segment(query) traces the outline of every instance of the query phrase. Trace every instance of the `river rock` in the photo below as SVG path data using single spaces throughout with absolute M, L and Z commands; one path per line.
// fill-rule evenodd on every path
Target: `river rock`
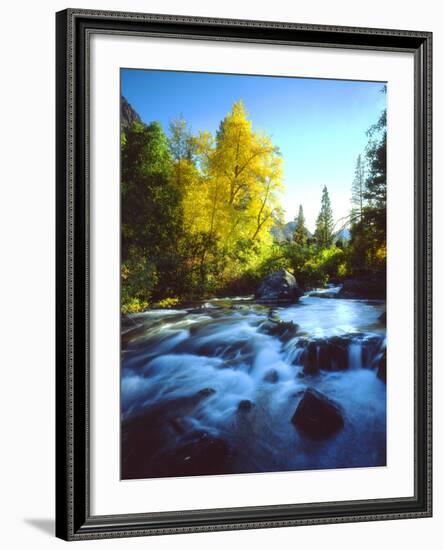
M 340 405 L 323 394 L 312 388 L 307 388 L 304 393 L 295 411 L 291 421 L 299 430 L 309 437 L 316 439 L 322 439 L 332 435 L 343 428 L 344 424 L 344 416 Z
M 259 331 L 268 335 L 277 337 L 284 342 L 288 341 L 296 336 L 299 330 L 299 326 L 291 321 L 287 322 L 270 318 L 260 326 Z
M 338 336 L 333 336 L 328 338 L 302 339 L 298 341 L 297 346 L 304 348 L 301 356 L 298 360 L 303 366 L 303 370 L 305 374 L 316 374 L 320 370 L 333 371 L 342 371 L 353 367 L 372 368 L 374 359 L 380 348 L 381 342 L 381 336 L 376 335 L 348 334 Z M 356 356 L 352 355 L 351 346 L 355 346 Z
M 191 419 L 197 406 L 214 394 L 216 390 L 210 387 L 205 387 L 193 394 L 167 399 L 140 411 L 122 422 L 122 471 L 125 479 L 150 477 L 156 467 L 145 458 L 152 455 L 154 449 L 161 449 L 166 446 L 178 435 L 184 435 L 188 433 L 194 433 L 195 429 Z M 137 452 L 131 452 L 130 449 L 137 449 Z
M 349 366 L 349 355 L 348 350 L 350 339 L 346 338 L 332 338 L 328 339 L 316 339 L 299 343 L 305 347 L 301 360 L 303 367 L 304 374 L 316 374 L 319 370 L 336 371 L 346 370 Z
M 377 377 L 385 383 L 386 383 L 387 379 L 386 350 L 387 349 L 384 349 L 377 358 Z
M 122 314 L 121 317 L 121 330 L 123 331 L 130 330 L 139 326 L 139 324 L 131 315 L 127 314 Z
M 197 432 L 189 437 L 179 448 L 171 452 L 166 452 L 162 458 L 163 464 L 159 475 L 169 476 L 186 475 L 208 475 L 224 473 L 228 470 L 227 465 L 232 453 L 231 448 L 225 440 L 219 437 L 206 432 Z
M 210 387 L 206 387 L 198 391 L 195 397 L 199 400 L 202 399 L 209 397 L 217 392 L 216 391 L 216 390 Z
M 258 288 L 256 293 L 256 297 L 259 301 L 266 302 L 297 302 L 300 297 L 303 293 L 296 282 L 295 277 L 283 268 L 270 274 L 263 279 Z
M 269 383 L 274 384 L 278 382 L 279 378 L 278 372 L 274 369 L 270 369 L 265 375 L 263 379 L 264 381 Z
M 328 299 L 333 299 L 337 297 L 337 293 L 335 292 L 316 291 L 312 291 L 308 293 L 310 297 L 316 297 Z
M 386 299 L 386 277 L 378 276 L 371 277 L 360 278 L 348 279 L 344 281 L 342 287 L 337 295 L 338 298 L 369 299 Z
M 238 410 L 244 412 L 249 412 L 254 406 L 254 404 L 248 399 L 243 399 L 245 400 L 241 400 L 238 405 Z

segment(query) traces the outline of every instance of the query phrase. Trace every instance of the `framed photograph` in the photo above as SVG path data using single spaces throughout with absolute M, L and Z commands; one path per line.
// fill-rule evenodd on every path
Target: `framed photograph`
M 56 535 L 69 540 L 427 517 L 432 514 L 431 386 L 431 33 L 422 32 L 69 9 L 57 14 L 57 164 Z

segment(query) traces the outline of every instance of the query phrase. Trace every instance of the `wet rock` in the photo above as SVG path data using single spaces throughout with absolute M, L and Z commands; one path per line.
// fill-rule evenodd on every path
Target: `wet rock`
M 274 369 L 272 369 L 266 373 L 263 379 L 264 381 L 269 383 L 274 384 L 278 382 L 279 378 L 278 372 Z
M 201 314 L 207 312 L 215 315 L 218 313 L 222 312 L 223 308 L 223 303 L 217 303 L 215 304 L 211 302 L 198 303 L 194 302 L 186 303 L 186 302 L 181 305 L 186 307 L 188 313 L 195 314 Z
M 216 390 L 212 388 L 208 387 L 207 387 L 198 391 L 196 395 L 197 398 L 205 398 L 210 396 L 216 393 Z
M 257 290 L 256 297 L 259 301 L 266 302 L 297 302 L 300 297 L 303 293 L 296 282 L 295 277 L 283 268 L 268 275 L 260 284 Z
M 159 473 L 164 476 L 191 475 L 208 475 L 222 473 L 226 472 L 229 460 L 232 454 L 232 450 L 226 441 L 219 437 L 206 432 L 196 432 L 189 437 L 178 449 L 165 453 L 162 457 L 162 466 Z
M 188 431 L 192 428 L 192 423 L 189 418 L 185 417 L 186 418 L 182 418 L 178 417 L 180 418 L 171 418 L 169 422 L 170 422 L 170 424 L 173 429 L 177 434 L 182 435 Z
M 302 358 L 305 374 L 315 374 L 320 370 L 335 371 L 346 370 L 349 366 L 348 350 L 349 340 L 340 340 L 332 339 L 321 339 L 309 341 L 306 346 Z
M 268 335 L 277 337 L 284 342 L 286 342 L 293 338 L 297 335 L 300 326 L 296 324 L 291 321 L 287 322 L 279 320 L 269 319 L 260 325 L 259 331 Z
M 129 330 L 133 329 L 138 327 L 140 323 L 137 323 L 137 321 L 131 315 L 127 314 L 122 314 L 121 317 L 121 329 L 123 332 Z
M 371 277 L 369 276 L 360 278 L 348 279 L 344 281 L 342 287 L 337 296 L 339 298 L 370 299 L 386 299 L 386 277 L 380 276 L 375 276 Z
M 122 421 L 122 474 L 125 479 L 132 479 L 152 476 L 155 471 L 155 466 L 151 461 L 154 452 L 159 450 L 168 445 L 170 441 L 176 438 L 177 434 L 182 435 L 191 432 L 194 428 L 190 419 L 193 415 L 196 408 L 203 401 L 215 393 L 215 389 L 207 387 L 194 394 L 165 400 L 157 404 L 141 410 L 133 416 Z
M 327 299 L 333 299 L 337 297 L 337 293 L 336 292 L 312 291 L 309 294 L 309 296 L 314 297 L 324 298 Z
M 221 357 L 225 360 L 232 360 L 244 357 L 250 357 L 254 352 L 253 346 L 249 340 L 238 340 L 228 345 L 221 344 L 221 345 L 215 347 L 216 355 Z
M 254 406 L 254 404 L 248 399 L 243 399 L 245 400 L 241 400 L 238 405 L 238 410 L 244 412 L 249 412 Z
M 298 341 L 297 346 L 303 348 L 303 352 L 298 360 L 303 366 L 304 374 L 315 374 L 322 370 L 333 372 L 346 370 L 350 368 L 362 367 L 365 368 L 372 367 L 374 357 L 380 348 L 382 338 L 378 335 L 346 334 L 346 335 L 329 337 L 330 338 L 318 338 L 309 340 L 305 338 Z
M 179 353 L 189 353 L 207 357 L 219 357 L 226 361 L 237 358 L 241 356 L 250 354 L 253 350 L 251 346 L 251 342 L 245 339 L 239 339 L 232 342 L 228 342 L 221 337 L 219 338 L 215 337 L 209 332 L 202 332 L 198 334 L 193 334 L 190 339 L 186 339 L 175 347 L 175 351 Z M 208 342 L 207 336 L 210 337 Z
M 386 383 L 387 379 L 386 350 L 385 348 L 380 354 L 377 359 L 376 363 L 377 369 L 377 377 L 385 383 Z
M 344 424 L 344 419 L 343 412 L 340 406 L 323 394 L 309 387 L 305 391 L 296 409 L 291 421 L 302 433 L 314 439 L 322 439 L 330 436 L 343 428 Z
M 273 308 L 270 308 L 268 312 L 268 319 L 275 322 L 279 322 L 281 320 L 277 309 Z
M 135 349 L 141 345 L 141 337 L 143 338 L 145 334 L 146 330 L 143 321 L 138 317 L 134 316 L 131 314 L 121 314 L 121 337 L 122 345 L 127 349 Z

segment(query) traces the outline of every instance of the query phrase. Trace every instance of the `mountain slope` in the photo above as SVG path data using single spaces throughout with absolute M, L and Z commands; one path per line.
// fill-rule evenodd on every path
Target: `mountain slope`
M 135 122 L 141 122 L 140 116 L 138 114 L 129 103 L 124 96 L 121 96 L 121 106 L 120 113 L 121 129 L 125 129 L 131 126 Z

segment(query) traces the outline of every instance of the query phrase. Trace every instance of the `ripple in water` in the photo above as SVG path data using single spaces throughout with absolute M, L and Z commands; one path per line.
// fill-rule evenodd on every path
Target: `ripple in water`
M 208 474 L 216 474 L 354 467 L 382 466 L 386 464 L 386 385 L 376 374 L 386 346 L 385 328 L 378 320 L 385 307 L 385 303 L 304 296 L 297 305 L 269 309 L 249 301 L 214 300 L 200 309 L 151 311 L 132 316 L 129 328 L 122 331 L 121 406 L 122 420 L 122 479 Z M 344 428 L 323 439 L 313 438 L 300 430 L 290 421 L 307 387 L 317 390 L 339 405 L 344 417 Z M 274 325 L 277 316 L 281 321 L 276 330 L 270 330 Z

